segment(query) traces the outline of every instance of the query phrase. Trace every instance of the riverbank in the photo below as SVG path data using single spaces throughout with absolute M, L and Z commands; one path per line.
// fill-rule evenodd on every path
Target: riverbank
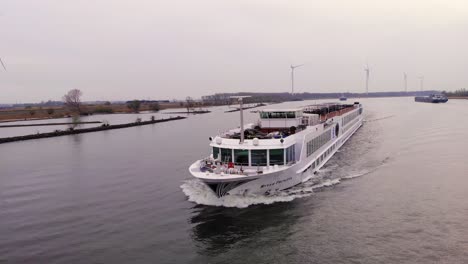
M 72 128 L 68 130 L 63 131 L 59 130 L 54 131 L 54 132 L 33 134 L 29 135 L 3 138 L 0 138 L 0 144 L 5 143 L 43 138 L 47 138 L 61 136 L 72 135 L 86 133 L 102 131 L 108 130 L 125 128 L 153 124 L 178 120 L 185 119 L 186 117 L 179 116 L 163 119 L 154 120 L 146 121 L 142 121 L 130 123 L 114 125 L 108 125 L 104 124 L 101 126 L 89 128 L 79 129 L 74 129 Z
M 447 97 L 449 100 L 456 99 L 468 100 L 468 96 L 454 96 L 450 97 Z
M 64 106 L 49 106 L 43 105 L 41 106 L 33 106 L 19 107 L 0 109 L 0 122 L 10 122 L 21 121 L 40 120 L 71 117 L 74 113 Z M 126 103 L 108 103 L 104 104 L 82 104 L 82 111 L 81 115 L 86 116 L 97 114 L 135 113 L 135 109 L 130 109 Z M 184 105 L 179 102 L 164 102 L 159 103 L 157 108 L 155 108 L 154 103 L 145 103 L 141 102 L 138 112 L 150 111 L 157 112 L 166 109 L 184 108 Z

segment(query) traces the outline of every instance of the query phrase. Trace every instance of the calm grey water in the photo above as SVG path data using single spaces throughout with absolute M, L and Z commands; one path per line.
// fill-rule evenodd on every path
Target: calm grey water
M 366 123 L 316 177 L 313 181 L 270 197 L 229 197 L 221 201 L 204 192 L 204 187 L 190 177 L 187 169 L 191 162 L 209 153 L 208 136 L 238 124 L 238 113 L 223 114 L 224 108 L 217 108 L 210 114 L 194 116 L 184 120 L 139 127 L 0 145 L 0 263 L 468 263 L 468 101 L 451 100 L 446 104 L 413 103 L 412 98 L 364 99 Z M 302 105 L 308 102 L 294 102 L 282 106 Z M 249 112 L 247 119 L 254 122 L 256 115 Z

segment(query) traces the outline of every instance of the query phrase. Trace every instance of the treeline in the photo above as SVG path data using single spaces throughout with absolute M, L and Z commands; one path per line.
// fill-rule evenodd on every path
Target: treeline
M 453 97 L 468 97 L 468 90 L 467 90 L 463 88 L 458 90 L 457 90 L 453 92 L 448 92 L 444 91 L 444 93 L 446 96 Z
M 252 96 L 244 99 L 244 103 L 254 103 L 267 102 L 271 103 L 289 101 L 306 100 L 329 99 L 337 99 L 343 95 L 348 98 L 385 97 L 421 96 L 429 95 L 435 93 L 439 93 L 436 91 L 412 91 L 410 92 L 373 92 L 368 94 L 362 93 L 300 93 L 296 94 L 284 93 L 251 93 L 247 92 L 237 93 L 220 93 L 212 95 L 202 96 L 201 101 L 203 105 L 227 105 L 236 102 L 230 97 L 235 96 Z

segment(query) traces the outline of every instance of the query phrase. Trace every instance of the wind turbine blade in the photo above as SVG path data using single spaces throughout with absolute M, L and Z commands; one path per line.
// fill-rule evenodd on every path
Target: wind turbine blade
M 0 62 L 3 67 L 5 71 L 7 71 L 6 67 L 1 58 L 0 57 Z

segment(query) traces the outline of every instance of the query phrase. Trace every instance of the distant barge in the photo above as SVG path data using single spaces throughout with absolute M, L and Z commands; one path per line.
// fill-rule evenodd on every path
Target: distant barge
M 428 96 L 416 96 L 415 98 L 415 102 L 436 103 L 445 103 L 449 100 L 448 99 L 445 95 L 441 94 L 432 94 Z

